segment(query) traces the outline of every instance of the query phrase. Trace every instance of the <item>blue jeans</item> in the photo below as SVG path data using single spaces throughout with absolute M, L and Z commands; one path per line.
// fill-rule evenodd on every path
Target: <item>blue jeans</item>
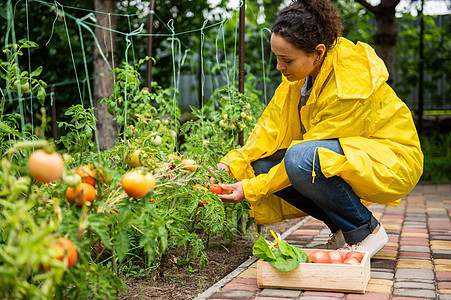
M 300 143 L 289 148 L 280 150 L 268 157 L 260 159 L 251 163 L 256 175 L 269 172 L 272 167 L 280 163 L 284 157 L 285 170 L 292 185 L 275 193 L 278 196 L 302 211 L 322 221 L 334 232 L 341 228 L 345 239 L 348 244 L 353 244 L 361 241 L 371 234 L 378 224 L 370 211 L 361 202 L 350 186 L 341 178 L 337 176 L 327 178 L 322 174 L 318 153 L 316 153 L 314 166 L 316 175 L 314 182 L 312 176 L 314 153 L 317 147 L 326 148 L 342 155 L 344 153 L 338 140 L 319 140 Z

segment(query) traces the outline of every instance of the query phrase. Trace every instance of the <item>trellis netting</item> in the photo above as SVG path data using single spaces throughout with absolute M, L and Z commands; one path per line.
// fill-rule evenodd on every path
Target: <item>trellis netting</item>
M 149 3 L 138 2 L 132 4 L 142 8 L 130 13 L 122 6 L 116 10 L 126 11 L 122 13 L 103 12 L 63 3 L 40 0 L 28 0 L 16 2 L 8 0 L 0 9 L 4 30 L 1 36 L 4 63 L 8 62 L 16 68 L 9 78 L 1 78 L 0 95 L 2 99 L 0 117 L 9 112 L 19 113 L 22 133 L 28 125 L 33 133 L 34 120 L 33 115 L 44 101 L 47 107 L 51 107 L 56 100 L 58 108 L 66 108 L 71 104 L 80 104 L 84 107 L 94 107 L 94 90 L 105 88 L 94 84 L 98 76 L 110 76 L 113 70 L 124 65 L 133 65 L 141 61 L 140 73 L 144 73 L 146 64 L 142 63 L 147 51 L 143 51 L 145 41 L 150 37 L 162 41 L 157 53 L 151 59 L 155 69 L 154 73 L 155 79 L 166 78 L 170 83 L 164 83 L 173 89 L 171 96 L 173 100 L 173 116 L 180 107 L 203 106 L 205 101 L 215 89 L 221 86 L 236 86 L 238 78 L 237 62 L 238 28 L 238 16 L 241 3 L 236 8 L 222 11 L 213 15 L 207 11 L 199 11 L 199 17 L 203 22 L 199 28 L 179 28 L 177 19 L 165 19 L 156 11 L 151 11 L 143 7 Z M 248 5 L 249 16 L 255 19 L 252 24 L 257 24 L 258 43 L 259 49 L 251 49 L 259 59 L 246 68 L 255 68 L 258 64 L 259 87 L 262 91 L 263 102 L 267 103 L 267 78 L 271 61 L 263 59 L 269 43 L 269 30 L 255 21 L 258 17 L 252 6 Z M 11 78 L 20 78 L 23 71 L 30 75 L 45 77 L 46 86 L 41 86 L 42 91 L 39 100 L 36 94 L 16 93 L 6 88 Z M 93 68 L 93 55 L 95 51 L 107 67 L 107 72 L 95 74 Z M 165 29 L 149 35 L 147 24 L 142 23 L 151 13 L 154 17 L 154 23 Z M 17 46 L 26 41 L 37 42 L 36 46 L 21 47 L 19 56 Z M 50 70 L 45 63 L 50 60 L 64 62 Z M 49 57 L 40 56 L 38 47 L 45 50 Z M 168 58 L 162 66 L 158 59 L 165 56 Z M 170 74 L 159 75 L 160 70 L 169 70 Z M 95 131 L 95 140 L 98 148 L 98 135 Z M 112 75 L 113 84 L 117 79 Z M 184 90 L 183 96 L 177 91 Z M 196 41 L 187 43 L 191 38 Z M 95 34 L 101 30 L 101 36 Z M 140 82 L 145 85 L 144 78 Z M 42 18 L 40 23 L 39 18 L 40 13 Z

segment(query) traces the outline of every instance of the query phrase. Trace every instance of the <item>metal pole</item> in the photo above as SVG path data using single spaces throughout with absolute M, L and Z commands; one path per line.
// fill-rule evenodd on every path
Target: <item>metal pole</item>
M 239 58 L 238 89 L 240 93 L 244 94 L 244 69 L 245 47 L 245 0 L 242 0 L 242 4 L 240 8 L 239 15 Z M 240 130 L 238 137 L 238 141 L 240 146 L 244 146 L 244 132 Z
M 419 99 L 417 117 L 418 115 L 417 125 L 417 129 L 420 135 L 423 133 L 423 124 L 424 102 L 424 26 L 424 16 L 423 12 L 424 0 L 421 0 L 421 9 L 419 13 L 420 21 L 420 31 L 419 54 L 419 83 L 418 87 Z
M 154 10 L 155 12 L 155 0 L 151 0 L 150 3 L 150 9 L 148 27 L 148 31 L 149 35 L 147 41 L 147 55 L 150 59 L 152 56 L 152 52 L 153 38 L 152 33 L 153 35 Z M 147 60 L 147 86 L 149 90 L 150 92 L 151 90 L 152 74 L 152 59 Z

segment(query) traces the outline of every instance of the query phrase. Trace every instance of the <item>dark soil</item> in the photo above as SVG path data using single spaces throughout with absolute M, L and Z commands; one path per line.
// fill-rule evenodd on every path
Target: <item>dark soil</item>
M 257 238 L 255 228 L 251 228 L 245 236 L 235 235 L 235 241 L 229 246 L 227 241 L 223 241 L 219 238 L 214 239 L 206 250 L 209 262 L 205 268 L 195 271 L 177 266 L 175 256 L 168 252 L 168 257 L 159 269 L 156 275 L 138 278 L 129 278 L 127 281 L 127 292 L 117 298 L 122 300 L 141 299 L 155 299 L 164 300 L 193 299 L 231 272 L 252 256 L 252 246 Z M 300 221 L 300 219 L 295 219 L 262 226 L 262 235 L 271 240 L 269 230 L 282 234 Z M 195 266 L 191 267 L 195 270 Z

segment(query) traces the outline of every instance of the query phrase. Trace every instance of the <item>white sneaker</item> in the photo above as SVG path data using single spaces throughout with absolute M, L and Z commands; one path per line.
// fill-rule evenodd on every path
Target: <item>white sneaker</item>
M 338 231 L 334 233 L 330 233 L 329 236 L 330 237 L 326 244 L 320 244 L 313 246 L 313 248 L 322 249 L 335 250 L 340 248 L 344 246 L 346 242 L 345 241 L 342 231 L 339 229 Z
M 347 244 L 339 250 L 354 251 L 365 251 L 370 253 L 370 257 L 374 256 L 376 253 L 388 243 L 388 236 L 384 228 L 380 222 L 379 230 L 374 233 L 374 232 L 369 235 L 362 241 L 358 243 L 349 245 Z

